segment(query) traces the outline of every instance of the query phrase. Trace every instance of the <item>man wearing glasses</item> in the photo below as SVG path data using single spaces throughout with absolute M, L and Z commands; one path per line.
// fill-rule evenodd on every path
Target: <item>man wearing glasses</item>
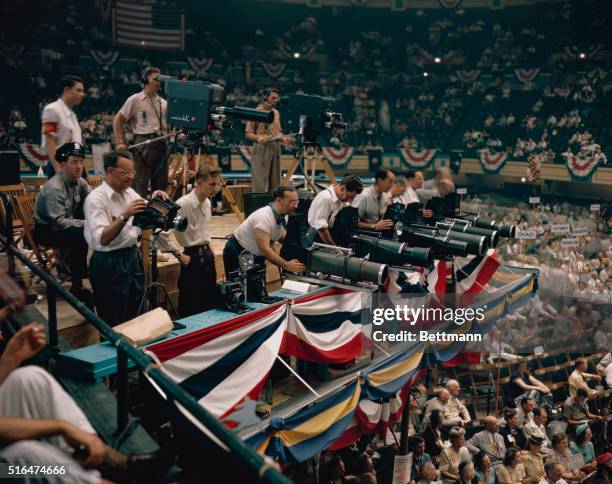
M 88 290 L 83 288 L 82 280 L 87 278 L 87 244 L 84 237 L 84 218 L 83 207 L 85 199 L 91 191 L 91 187 L 82 177 L 83 170 L 84 150 L 82 145 L 76 141 L 62 145 L 55 153 L 55 159 L 59 164 L 59 171 L 43 185 L 35 203 L 34 218 L 35 222 L 34 235 L 36 242 L 42 245 L 58 248 L 66 251 L 71 280 L 71 286 L 70 291 L 77 297 L 88 304 L 91 300 L 91 294 Z
M 284 260 L 273 248 L 273 243 L 283 239 L 286 233 L 287 216 L 295 212 L 298 206 L 298 194 L 292 186 L 279 185 L 273 192 L 273 202 L 253 212 L 236 230 L 225 246 L 223 256 L 225 275 L 227 280 L 231 273 L 239 269 L 239 254 L 245 250 L 255 255 L 255 265 L 261 267 L 265 265 L 265 259 L 285 270 L 296 273 L 304 272 L 304 266 L 298 259 Z
M 133 158 L 129 151 L 114 151 L 104 155 L 105 181 L 87 197 L 84 208 L 85 214 L 84 236 L 93 252 L 90 260 L 89 275 L 93 290 L 95 303 L 98 315 L 110 325 L 114 326 L 136 317 L 144 292 L 144 273 L 140 253 L 136 246 L 142 229 L 132 225 L 132 217 L 146 209 L 147 203 L 131 186 L 135 175 Z M 158 190 L 151 196 L 156 197 L 168 198 L 165 192 Z

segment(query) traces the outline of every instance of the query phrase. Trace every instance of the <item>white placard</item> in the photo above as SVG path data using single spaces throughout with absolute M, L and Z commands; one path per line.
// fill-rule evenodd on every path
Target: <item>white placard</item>
M 309 292 L 310 284 L 302 282 L 286 279 L 282 285 L 282 289 L 288 291 L 298 294 L 306 294 Z
M 540 355 L 544 354 L 544 347 L 542 346 L 538 346 L 534 348 L 534 354 L 536 355 Z
M 516 233 L 516 238 L 519 239 L 536 239 L 537 235 L 535 231 L 523 230 L 518 230 Z
M 457 188 L 456 193 L 460 195 L 466 195 L 467 193 L 467 188 Z
M 567 238 L 561 240 L 561 245 L 564 247 L 578 247 L 579 245 L 579 240 L 575 238 Z
M 551 229 L 552 233 L 570 233 L 570 225 L 568 224 L 552 224 Z
M 541 203 L 540 201 L 540 197 L 529 197 L 529 203 L 532 204 L 537 204 Z
M 600 208 L 600 204 L 591 204 L 590 207 L 590 211 L 600 211 L 601 207 Z
M 392 484 L 407 484 L 410 480 L 411 469 L 412 459 L 412 452 L 407 455 L 399 455 L 395 456 L 393 473 L 393 477 Z
M 573 227 L 572 234 L 574 236 L 583 236 L 588 234 L 588 228 L 586 227 Z

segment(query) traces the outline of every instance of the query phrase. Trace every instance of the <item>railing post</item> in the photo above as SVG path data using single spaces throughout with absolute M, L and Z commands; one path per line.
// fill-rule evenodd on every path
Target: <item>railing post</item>
M 48 318 L 49 340 L 49 345 L 53 350 L 57 350 L 58 346 L 58 338 L 57 315 L 57 297 L 55 289 L 48 283 L 46 289 L 47 298 Z
M 129 407 L 128 364 L 128 356 L 121 348 L 117 348 L 117 434 L 119 435 L 126 427 L 128 423 Z

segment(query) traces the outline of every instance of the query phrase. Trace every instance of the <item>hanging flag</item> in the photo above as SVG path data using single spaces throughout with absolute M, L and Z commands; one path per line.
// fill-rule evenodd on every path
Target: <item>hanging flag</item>
M 428 149 L 419 151 L 415 151 L 409 148 L 401 148 L 400 152 L 403 162 L 411 168 L 416 169 L 421 169 L 429 166 L 433 160 L 437 151 L 438 150 L 432 149 Z
M 506 163 L 508 156 L 506 152 L 501 152 L 493 154 L 489 152 L 489 149 L 481 149 L 480 152 L 479 160 L 484 172 L 491 174 L 496 174 L 500 172 Z
M 200 74 L 207 72 L 214 63 L 214 58 L 202 58 L 187 56 L 187 60 L 192 69 L 197 73 Z
M 270 63 L 262 62 L 262 65 L 267 75 L 272 78 L 278 78 L 284 71 L 287 65 L 283 63 Z
M 466 305 L 470 304 L 474 299 L 484 288 L 489 281 L 494 275 L 500 265 L 494 249 L 490 249 L 482 256 L 475 256 L 471 258 L 460 258 L 455 261 L 456 293 L 460 295 L 460 300 L 461 304 Z
M 118 60 L 119 56 L 119 52 L 113 51 L 90 50 L 90 54 L 99 65 L 105 67 L 110 67 Z
M 250 167 L 252 166 L 252 153 L 253 147 L 250 145 L 240 145 L 239 147 L 239 151 L 242 158 L 245 163 Z
M 324 156 L 329 163 L 335 168 L 346 168 L 351 160 L 353 156 L 354 152 L 354 148 L 349 146 L 345 146 L 341 148 L 325 147 L 322 150 Z
M 153 3 L 132 3 L 125 0 L 118 0 L 113 10 L 113 40 L 116 45 L 133 48 L 174 51 L 185 50 L 185 18 L 181 9 L 175 4 L 157 2 Z
M 523 83 L 533 82 L 539 74 L 540 68 L 522 69 L 516 68 L 514 71 L 516 78 Z
M 584 158 L 576 155 L 566 156 L 566 165 L 571 176 L 573 178 L 577 180 L 584 180 L 589 178 L 596 170 L 599 164 L 597 158 L 593 156 Z
M 473 69 L 475 70 L 457 70 L 456 72 L 457 76 L 461 82 L 466 83 L 471 83 L 475 81 L 479 76 L 482 70 L 478 69 Z

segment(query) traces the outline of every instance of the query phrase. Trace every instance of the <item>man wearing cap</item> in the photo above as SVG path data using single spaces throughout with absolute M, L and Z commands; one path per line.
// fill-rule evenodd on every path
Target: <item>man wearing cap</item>
M 470 453 L 465 446 L 465 430 L 460 427 L 453 427 L 449 433 L 451 443 L 451 447 L 446 447 L 440 454 L 440 463 L 439 468 L 441 472 L 443 484 L 454 484 L 460 478 L 459 467 L 462 462 L 468 462 L 472 460 Z
M 68 263 L 72 284 L 70 291 L 81 299 L 90 298 L 91 294 L 82 287 L 82 279 L 87 278 L 87 254 L 88 246 L 84 237 L 84 202 L 91 189 L 88 183 L 82 178 L 84 153 L 83 146 L 78 142 L 63 144 L 55 153 L 55 158 L 59 163 L 60 170 L 47 182 L 43 185 L 39 194 L 36 199 L 34 217 L 35 222 L 34 237 L 37 242 L 44 245 L 68 250 Z

